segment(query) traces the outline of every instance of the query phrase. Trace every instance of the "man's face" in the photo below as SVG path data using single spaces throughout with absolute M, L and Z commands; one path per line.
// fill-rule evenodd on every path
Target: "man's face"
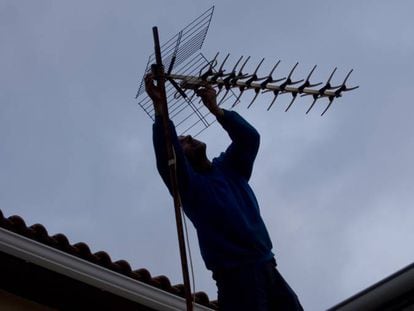
M 196 161 L 201 159 L 201 158 L 206 156 L 206 144 L 193 138 L 189 135 L 185 135 L 187 136 L 179 136 L 178 139 L 180 143 L 184 153 L 189 159 L 190 161 L 198 162 Z

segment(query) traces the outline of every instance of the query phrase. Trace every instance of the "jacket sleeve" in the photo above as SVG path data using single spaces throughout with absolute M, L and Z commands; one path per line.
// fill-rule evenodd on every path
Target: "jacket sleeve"
M 260 141 L 260 136 L 256 129 L 245 120 L 235 111 L 230 111 L 224 110 L 224 116 L 217 120 L 227 132 L 229 135 L 232 141 L 230 145 L 220 157 L 226 167 L 229 167 L 245 178 L 247 180 L 249 180 L 252 173 L 253 165 L 258 152 Z
M 171 195 L 173 194 L 171 185 L 169 168 L 168 163 L 168 159 L 164 136 L 164 129 L 161 117 L 157 116 L 153 125 L 153 143 L 155 152 L 157 169 L 164 182 L 168 188 Z M 188 194 L 190 182 L 194 176 L 194 172 L 191 166 L 185 156 L 178 140 L 174 124 L 169 120 L 169 125 L 171 134 L 171 138 L 176 158 L 176 171 L 179 190 L 182 197 Z

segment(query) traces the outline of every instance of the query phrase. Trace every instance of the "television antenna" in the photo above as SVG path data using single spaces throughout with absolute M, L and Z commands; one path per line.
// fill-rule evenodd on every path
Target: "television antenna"
M 163 64 L 165 70 L 166 88 L 166 93 L 170 117 L 180 134 L 191 134 L 195 137 L 213 123 L 215 119 L 204 106 L 194 103 L 195 91 L 199 88 L 209 84 L 217 89 L 218 102 L 221 107 L 228 109 L 232 109 L 240 103 L 240 99 L 245 92 L 250 90 L 254 92 L 254 97 L 247 106 L 249 109 L 260 95 L 268 92 L 273 94 L 273 98 L 266 108 L 270 110 L 274 105 L 279 95 L 288 94 L 292 96 L 290 103 L 285 107 L 284 111 L 288 112 L 298 97 L 310 96 L 314 99 L 306 112 L 307 115 L 319 100 L 326 98 L 328 102 L 321 114 L 323 117 L 336 98 L 342 97 L 344 93 L 355 89 L 360 86 L 350 87 L 346 84 L 353 70 L 349 71 L 341 83 L 333 85 L 331 81 L 338 68 L 332 71 L 326 82 L 311 83 L 310 79 L 318 66 L 312 68 L 306 78 L 296 80 L 292 77 L 299 64 L 295 64 L 287 75 L 276 78 L 273 77 L 281 61 L 277 61 L 267 73 L 259 75 L 259 70 L 263 66 L 264 59 L 260 60 L 253 73 L 245 73 L 244 69 L 251 58 L 241 56 L 231 65 L 229 53 L 220 58 L 219 52 L 211 59 L 207 58 L 202 52 L 195 53 L 201 49 L 206 37 L 214 10 L 214 6 L 202 14 L 169 40 L 160 46 Z M 139 105 L 151 119 L 155 118 L 151 99 L 145 94 L 144 76 L 151 71 L 151 66 L 155 61 L 155 52 L 150 55 L 136 96 Z

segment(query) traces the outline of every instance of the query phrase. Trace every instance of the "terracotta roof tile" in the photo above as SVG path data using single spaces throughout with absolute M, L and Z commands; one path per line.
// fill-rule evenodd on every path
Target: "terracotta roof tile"
M 74 244 L 70 244 L 69 240 L 64 234 L 60 233 L 50 236 L 46 228 L 41 224 L 34 224 L 28 227 L 25 222 L 20 216 L 14 215 L 6 218 L 0 209 L 0 227 L 57 249 L 106 268 L 139 281 L 181 297 L 185 297 L 184 288 L 183 284 L 172 285 L 169 279 L 163 275 L 152 277 L 149 271 L 143 268 L 135 270 L 134 271 L 126 260 L 120 260 L 113 262 L 109 254 L 104 251 L 100 251 L 92 253 L 89 246 L 83 242 L 79 242 Z M 197 292 L 195 295 L 196 302 L 214 309 L 218 309 L 217 301 L 210 301 L 208 295 L 203 292 Z
M 158 276 L 157 276 L 152 279 L 158 286 L 156 287 L 158 287 L 166 291 L 167 291 L 171 288 L 171 284 L 169 280 L 166 276 L 162 275 Z

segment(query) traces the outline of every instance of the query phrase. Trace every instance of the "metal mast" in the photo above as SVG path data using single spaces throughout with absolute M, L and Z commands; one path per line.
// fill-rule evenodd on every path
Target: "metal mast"
M 189 274 L 183 226 L 181 208 L 181 201 L 176 172 L 176 161 L 171 140 L 171 135 L 169 121 L 169 116 L 165 86 L 165 74 L 161 56 L 161 52 L 157 27 L 153 27 L 153 31 L 154 47 L 156 59 L 156 64 L 153 64 L 152 69 L 159 88 L 162 92 L 162 100 L 161 104 L 162 116 L 162 120 L 164 131 L 164 136 L 168 160 L 170 180 L 173 195 L 174 207 L 180 254 L 182 271 L 183 277 L 187 311 L 192 311 L 193 309 Z

